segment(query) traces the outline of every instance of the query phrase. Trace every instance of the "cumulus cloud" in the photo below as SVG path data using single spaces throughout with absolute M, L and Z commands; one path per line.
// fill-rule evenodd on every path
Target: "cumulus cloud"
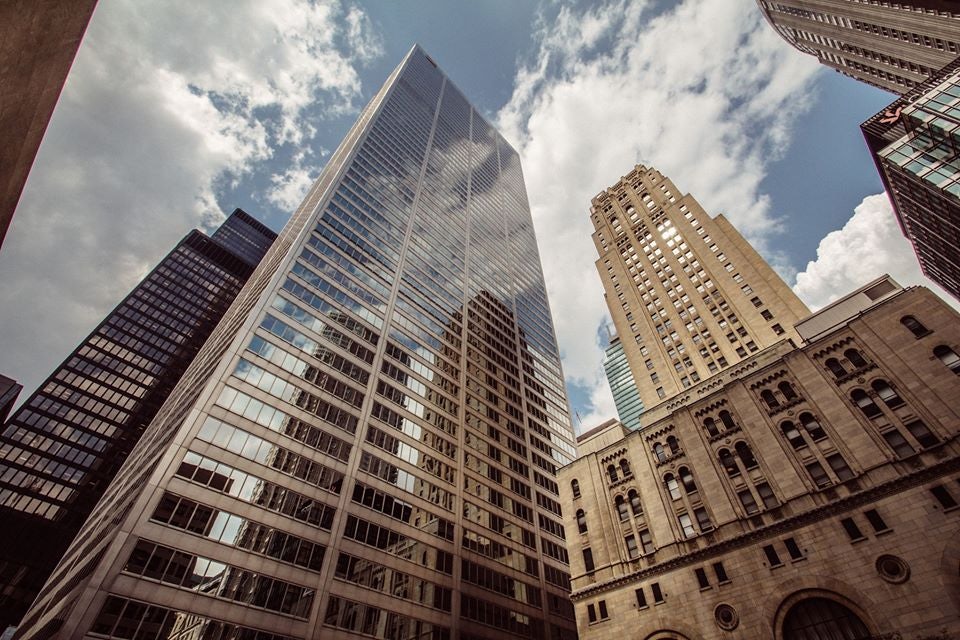
M 610 408 L 602 370 L 602 345 L 591 338 L 608 315 L 594 263 L 596 256 L 588 214 L 590 199 L 638 163 L 652 165 L 672 178 L 683 191 L 693 193 L 710 213 L 724 212 L 744 234 L 764 249 L 766 238 L 777 230 L 768 197 L 759 190 L 766 164 L 784 151 L 796 116 L 808 108 L 813 78 L 819 67 L 811 57 L 795 55 L 764 22 L 752 0 L 689 0 L 658 14 L 652 2 L 611 1 L 583 10 L 563 6 L 541 20 L 535 53 L 517 72 L 513 97 L 497 116 L 500 128 L 521 154 L 568 383 L 592 397 L 591 418 Z
M 902 234 L 896 221 L 890 201 L 885 193 L 867 196 L 855 209 L 853 215 L 843 227 L 826 235 L 818 246 L 816 260 L 809 262 L 804 270 L 797 275 L 794 292 L 814 310 L 824 306 L 885 273 L 890 275 L 903 286 L 920 285 L 928 287 L 950 303 L 960 308 L 960 304 L 937 285 L 923 275 L 910 243 Z
M 360 96 L 358 66 L 381 54 L 381 43 L 361 10 L 333 2 L 235 0 L 227 4 L 174 0 L 162 3 L 115 0 L 98 6 L 39 153 L 0 257 L 0 324 L 3 328 L 2 370 L 32 389 L 149 269 L 192 227 L 217 223 L 223 216 L 217 192 L 268 162 L 283 144 L 308 144 L 322 118 L 357 110 Z M 304 173 L 282 174 L 275 183 L 275 203 L 289 205 L 302 187 Z M 301 163 L 294 168 L 308 174 L 313 170 Z
M 292 211 L 298 206 L 320 172 L 322 167 L 307 162 L 307 158 L 310 154 L 308 149 L 304 149 L 295 153 L 291 165 L 282 172 L 273 174 L 270 178 L 271 186 L 265 195 L 267 200 L 282 209 Z M 322 155 L 326 156 L 328 152 L 324 151 Z

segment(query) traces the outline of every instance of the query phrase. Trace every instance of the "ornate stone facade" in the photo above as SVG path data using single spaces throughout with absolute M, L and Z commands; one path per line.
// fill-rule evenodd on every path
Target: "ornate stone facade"
M 716 638 L 759 639 L 903 637 L 960 633 L 960 406 L 960 324 L 956 313 L 925 288 L 902 289 L 884 277 L 796 324 L 801 346 L 788 339 L 771 346 L 644 413 L 643 429 L 632 433 L 611 422 L 579 437 L 580 458 L 560 471 L 572 573 L 573 600 L 581 639 L 627 637 L 647 640 Z

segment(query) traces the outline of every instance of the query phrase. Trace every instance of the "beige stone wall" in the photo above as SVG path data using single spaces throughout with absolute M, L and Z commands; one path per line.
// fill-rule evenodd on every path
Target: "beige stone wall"
M 959 630 L 956 554 L 960 554 L 960 510 L 945 512 L 928 489 L 943 484 L 960 502 L 960 404 L 960 378 L 932 354 L 935 347 L 944 344 L 960 354 L 960 317 L 925 288 L 912 288 L 896 294 L 801 349 L 780 342 L 646 413 L 643 430 L 591 451 L 560 471 L 561 490 L 571 561 L 573 593 L 582 638 L 605 637 L 631 629 L 631 637 L 645 638 L 659 629 L 671 629 L 688 637 L 771 638 L 786 599 L 807 589 L 822 589 L 858 612 L 874 633 Z M 895 586 L 879 577 L 875 564 L 881 554 L 897 555 L 910 565 L 910 579 Z M 722 601 L 739 611 L 740 627 L 730 635 L 714 624 L 714 608 Z M 631 559 L 625 538 L 647 530 L 653 547 Z M 627 497 L 633 490 L 641 498 L 642 516 L 628 508 L 623 520 L 615 505 L 618 496 Z M 587 625 L 586 605 L 604 600 L 610 620 Z M 869 419 L 850 397 L 855 390 L 864 390 L 880 414 Z M 850 543 L 839 520 L 853 517 L 868 540 Z M 863 513 L 875 508 L 893 531 L 875 535 Z M 784 561 L 783 568 L 766 567 L 762 546 L 773 544 Z M 906 315 L 914 315 L 930 332 L 916 338 L 900 321 Z M 887 405 L 873 385 L 884 380 L 902 400 Z M 792 537 L 804 552 L 804 558 L 792 563 L 781 540 Z M 895 428 L 914 453 L 896 449 L 883 434 Z M 700 592 L 693 571 L 705 566 L 713 587 Z M 755 469 L 734 452 L 738 442 L 748 444 L 756 461 Z M 711 564 L 720 560 L 732 581 L 719 587 Z M 732 452 L 737 470 L 732 478 L 719 456 L 721 448 Z M 645 587 L 650 608 L 637 612 L 635 588 Z M 677 437 L 679 451 L 658 456 L 655 447 Z M 936 443 L 907 427 L 919 419 L 935 437 Z M 655 605 L 648 586 L 659 581 L 666 599 Z M 585 571 L 582 549 L 592 550 L 595 571 Z M 838 378 L 825 362 L 835 357 L 846 372 Z M 787 420 L 795 425 L 803 445 L 781 428 Z M 588 531 L 578 534 L 577 511 L 584 511 Z M 797 398 L 787 399 L 777 385 L 789 382 Z M 823 471 L 821 487 L 807 465 L 817 463 Z M 810 415 L 821 428 L 803 429 L 800 419 Z M 681 468 L 687 469 L 696 487 L 680 482 Z M 771 408 L 761 394 L 771 390 L 779 405 Z M 733 428 L 721 425 L 720 411 L 730 412 Z M 679 481 L 672 494 L 664 480 L 670 473 Z M 581 497 L 572 497 L 571 480 L 578 480 Z M 764 503 L 763 484 L 768 486 L 774 502 Z M 706 427 L 708 418 L 717 421 L 715 436 Z M 631 472 L 624 477 L 619 461 L 626 460 Z M 687 537 L 680 519 L 691 516 Z M 707 514 L 709 524 L 694 516 L 698 509 Z M 757 508 L 740 499 L 748 491 Z M 616 482 L 609 475 L 610 464 L 617 470 Z

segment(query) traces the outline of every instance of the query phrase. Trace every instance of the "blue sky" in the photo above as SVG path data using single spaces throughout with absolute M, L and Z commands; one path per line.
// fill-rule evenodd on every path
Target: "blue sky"
M 763 21 L 752 0 L 619 1 L 574 3 L 492 0 L 481 2 L 309 2 L 305 0 L 143 3 L 136 0 L 101 0 L 47 133 L 0 257 L 0 369 L 32 390 L 182 235 L 195 226 L 211 226 L 238 205 L 278 230 L 366 102 L 414 42 L 420 42 L 459 87 L 520 151 L 572 403 L 588 428 L 614 412 L 600 366 L 606 317 L 587 215 L 590 198 L 639 162 L 656 166 L 713 213 L 724 212 L 814 308 L 888 270 L 905 285 L 924 282 L 906 243 L 900 236 L 857 125 L 891 101 L 893 96 L 838 75 L 788 46 Z

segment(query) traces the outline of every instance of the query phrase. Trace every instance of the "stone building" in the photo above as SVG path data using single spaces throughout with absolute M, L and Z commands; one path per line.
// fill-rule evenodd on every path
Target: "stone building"
M 559 471 L 572 576 L 572 595 L 581 639 L 627 637 L 648 640 L 718 638 L 793 640 L 819 638 L 917 637 L 960 633 L 960 407 L 960 324 L 956 313 L 924 287 L 902 289 L 886 276 L 796 323 L 796 340 L 785 339 L 694 385 L 644 414 L 642 430 L 630 432 L 614 421 L 579 436 L 579 459 Z

